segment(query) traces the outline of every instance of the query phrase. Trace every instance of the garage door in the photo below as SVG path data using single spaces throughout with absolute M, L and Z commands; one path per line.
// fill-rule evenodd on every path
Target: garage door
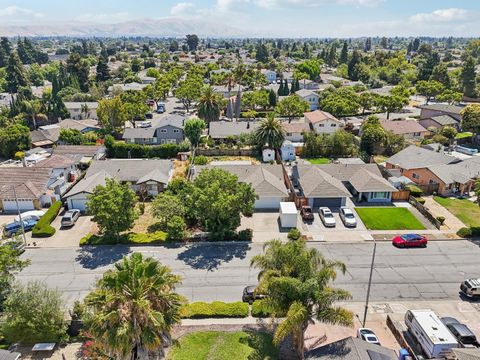
M 87 200 L 73 199 L 69 199 L 68 201 L 68 205 L 69 209 L 77 209 L 81 211 L 81 212 L 85 212 L 86 210 L 86 204 Z
M 269 197 L 262 197 L 255 201 L 255 209 L 262 210 L 279 210 L 280 204 L 281 199 L 276 197 L 273 198 Z
M 18 200 L 18 206 L 20 210 L 21 211 L 35 210 L 32 200 Z M 4 200 L 3 203 L 3 210 L 6 212 L 17 212 L 17 206 L 15 200 Z
M 329 207 L 334 208 L 341 207 L 344 203 L 344 198 L 339 197 L 337 198 L 314 198 L 313 202 L 313 206 L 314 208 L 323 207 Z

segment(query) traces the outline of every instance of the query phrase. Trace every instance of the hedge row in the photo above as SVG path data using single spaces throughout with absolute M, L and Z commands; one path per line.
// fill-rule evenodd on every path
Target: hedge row
M 255 300 L 252 305 L 251 312 L 252 317 L 263 318 L 271 317 L 272 315 L 272 311 L 268 308 L 263 300 Z M 276 314 L 277 317 L 284 317 L 287 315 L 283 314 Z
M 106 141 L 105 143 L 107 150 L 107 154 L 109 158 L 160 158 L 164 159 L 175 158 L 179 152 L 185 152 L 189 150 L 189 146 L 187 143 L 175 144 L 170 143 L 158 145 L 144 145 L 125 143 L 124 142 Z
M 423 192 L 422 189 L 417 186 L 413 184 L 409 184 L 405 186 L 406 189 L 410 191 L 412 196 L 414 197 L 418 197 L 422 196 Z
M 248 316 L 249 312 L 249 307 L 247 303 L 239 302 L 228 303 L 216 301 L 211 303 L 201 302 L 196 302 L 183 306 L 181 312 L 181 317 L 187 319 L 214 318 L 244 318 Z
M 138 245 L 147 244 L 158 244 L 163 243 L 167 241 L 167 233 L 159 231 L 147 234 L 143 233 L 134 233 L 122 234 L 119 239 L 109 236 L 104 236 L 89 234 L 80 239 L 80 246 L 87 245 L 110 245 L 119 243 L 122 244 L 134 244 Z
M 56 200 L 42 217 L 41 217 L 32 230 L 32 237 L 38 237 L 43 238 L 53 236 L 57 230 L 50 225 L 54 220 L 57 216 L 62 206 L 62 202 Z
M 464 227 L 460 229 L 459 229 L 457 233 L 457 235 L 463 238 L 480 237 L 480 227 Z

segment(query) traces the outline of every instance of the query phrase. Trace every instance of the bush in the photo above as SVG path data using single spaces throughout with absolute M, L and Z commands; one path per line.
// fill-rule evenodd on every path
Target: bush
M 112 141 L 113 139 L 107 136 L 105 140 L 105 145 L 107 149 L 107 154 L 109 158 L 161 158 L 166 159 L 171 158 L 175 158 L 179 152 L 185 152 L 189 150 L 189 146 L 187 143 L 175 144 L 170 143 L 158 145 L 143 145 Z
M 463 238 L 467 238 L 472 237 L 472 232 L 471 228 L 467 227 L 463 227 L 457 231 L 457 235 Z
M 445 217 L 441 216 L 439 216 L 435 218 L 439 221 L 440 225 L 443 225 L 445 220 Z
M 158 244 L 166 242 L 167 238 L 167 233 L 160 231 L 155 232 L 146 234 L 144 233 L 134 233 L 122 234 L 118 240 L 113 237 L 101 236 L 92 234 L 88 234 L 80 239 L 80 246 L 89 245 L 110 245 L 119 243 L 122 244 L 143 245 L 144 244 Z
M 167 221 L 167 225 L 166 229 L 168 236 L 168 240 L 173 241 L 180 241 L 185 239 L 186 235 L 186 225 L 184 219 L 180 216 L 176 215 Z
M 32 237 L 49 237 L 55 234 L 56 230 L 50 225 L 54 220 L 57 216 L 62 206 L 62 202 L 58 201 L 55 201 L 43 216 L 39 220 L 34 227 L 32 231 Z
M 238 232 L 238 241 L 252 241 L 253 237 L 253 230 L 251 229 L 245 229 Z
M 412 196 L 415 197 L 420 197 L 423 193 L 423 192 L 418 186 L 411 184 L 407 185 L 406 184 L 405 188 L 410 191 Z
M 139 212 L 142 216 L 145 212 L 145 202 L 144 204 L 143 202 L 139 204 Z
M 300 238 L 302 235 L 300 231 L 296 228 L 292 228 L 288 233 L 287 237 L 289 238 L 287 239 L 294 241 L 300 239 Z
M 195 319 L 204 318 L 243 318 L 247 317 L 249 312 L 249 308 L 248 304 L 241 302 L 236 302 L 228 303 L 216 301 L 211 303 L 201 302 L 195 302 L 184 306 L 181 310 L 181 317 L 185 319 L 186 318 L 191 318 Z
M 195 165 L 207 165 L 209 161 L 209 160 L 206 156 L 200 155 L 195 157 L 194 162 Z
M 267 307 L 265 302 L 263 301 L 265 300 L 255 300 L 252 305 L 251 311 L 251 315 L 254 317 L 262 318 L 271 317 L 272 315 L 272 311 Z M 277 317 L 283 317 L 286 315 L 284 314 L 276 314 Z
M 415 199 L 418 200 L 416 201 L 422 205 L 426 204 L 424 203 L 426 202 L 424 198 L 420 197 Z

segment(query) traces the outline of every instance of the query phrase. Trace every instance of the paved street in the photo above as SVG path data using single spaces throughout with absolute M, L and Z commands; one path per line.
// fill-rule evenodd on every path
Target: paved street
M 480 246 L 467 241 L 458 240 L 430 242 L 427 249 L 397 249 L 387 242 L 378 243 L 377 254 L 371 297 L 372 301 L 406 300 L 457 299 L 459 285 L 463 278 L 480 276 Z M 181 275 L 184 279 L 179 291 L 192 301 L 211 301 L 215 300 L 232 301 L 240 300 L 242 290 L 245 285 L 256 283 L 257 271 L 249 267 L 251 257 L 262 252 L 262 244 L 244 243 L 230 243 L 226 244 L 196 244 L 184 246 L 156 247 L 138 247 L 134 250 L 156 258 L 172 268 L 174 272 Z M 27 250 L 23 257 L 31 259 L 32 264 L 17 277 L 22 281 L 37 279 L 44 281 L 52 287 L 56 287 L 64 293 L 66 301 L 70 303 L 86 294 L 99 276 L 115 262 L 133 250 L 122 246 L 101 246 L 89 248 L 43 248 Z M 365 297 L 373 246 L 370 242 L 356 243 L 313 243 L 309 245 L 319 249 L 326 257 L 343 261 L 347 264 L 348 270 L 346 274 L 338 277 L 336 284 L 351 291 L 354 301 L 362 301 Z

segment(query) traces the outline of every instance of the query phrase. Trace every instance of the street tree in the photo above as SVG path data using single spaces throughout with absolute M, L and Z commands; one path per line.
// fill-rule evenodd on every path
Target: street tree
M 122 360 L 159 359 L 162 355 L 165 342 L 170 336 L 174 324 L 180 323 L 180 309 L 184 300 L 175 290 L 181 281 L 180 277 L 173 274 L 169 268 L 153 258 L 144 258 L 141 253 L 134 253 L 129 257 L 125 257 L 110 270 L 104 273 L 102 278 L 98 281 L 94 289 L 86 298 L 87 313 L 85 321 L 86 331 L 110 358 Z
M 198 103 L 198 114 L 200 118 L 204 120 L 208 124 L 213 121 L 218 121 L 220 116 L 221 110 L 221 100 L 217 94 L 215 94 L 211 86 L 206 86 L 202 88 L 200 97 Z
M 439 82 L 434 80 L 430 80 L 426 81 L 422 80 L 417 83 L 416 86 L 417 93 L 426 97 L 426 103 L 427 105 L 429 101 L 433 99 L 438 95 L 442 93 L 445 88 L 443 84 Z
M 480 134 L 480 104 L 469 104 L 461 111 L 462 117 L 462 129 L 465 131 L 469 131 L 475 134 Z
M 193 149 L 195 149 L 198 145 L 200 141 L 200 139 L 203 133 L 203 131 L 206 127 L 205 121 L 202 120 L 197 118 L 191 118 L 186 121 L 184 126 L 184 130 L 185 136 L 189 141 Z
M 381 109 L 387 113 L 387 119 L 389 119 L 391 113 L 396 111 L 400 111 L 404 106 L 408 104 L 409 100 L 407 97 L 404 97 L 396 95 L 387 95 L 385 96 L 381 96 L 378 100 L 378 104 Z
M 188 75 L 186 79 L 180 82 L 179 85 L 175 91 L 175 96 L 182 101 L 182 103 L 188 113 L 194 101 L 198 100 L 201 95 L 202 82 L 201 79 L 195 76 Z
M 108 99 L 103 99 L 98 102 L 97 115 L 100 122 L 107 133 L 114 134 L 119 132 L 119 130 L 125 126 L 125 122 L 127 119 L 127 114 L 124 107 L 122 102 L 119 96 Z
M 139 217 L 135 209 L 136 198 L 135 193 L 130 188 L 128 184 L 121 184 L 112 178 L 107 178 L 105 186 L 99 185 L 94 189 L 92 194 L 88 197 L 87 206 L 89 214 L 93 216 L 93 221 L 99 226 L 101 234 L 107 237 L 113 237 L 118 243 L 120 240 L 120 236 L 122 232 L 129 230 L 133 227 L 135 220 Z

